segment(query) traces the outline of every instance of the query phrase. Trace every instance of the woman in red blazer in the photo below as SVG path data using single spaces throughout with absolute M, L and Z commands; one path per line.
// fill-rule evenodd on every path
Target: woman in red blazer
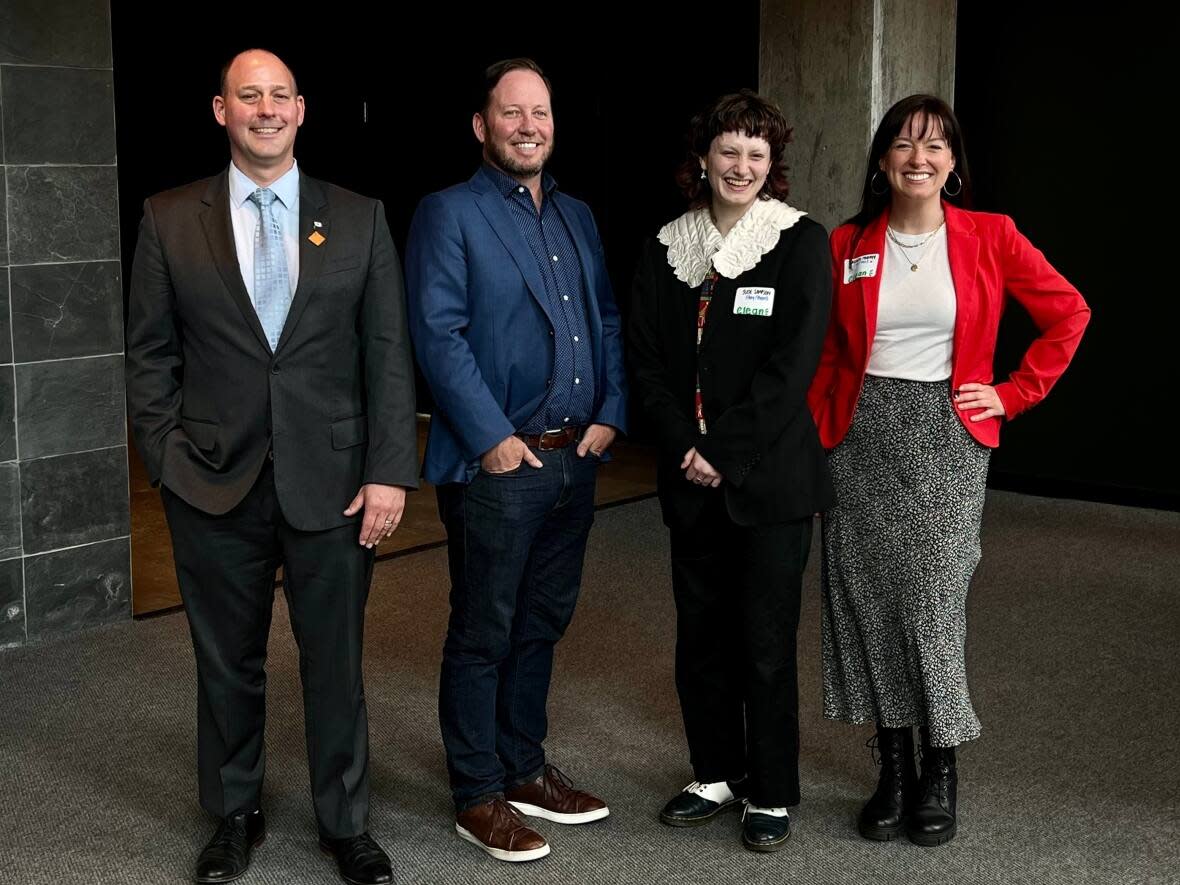
M 956 832 L 956 745 L 981 733 L 968 693 L 964 659 L 966 594 L 980 554 L 979 533 L 989 453 L 998 443 L 1001 423 L 1038 403 L 1067 368 L 1091 313 L 1080 295 L 1005 216 L 964 210 L 971 187 L 959 124 L 948 104 L 933 96 L 915 94 L 889 109 L 872 140 L 860 212 L 831 235 L 834 287 L 831 321 L 808 401 L 829 460 L 839 503 L 823 515 L 823 640 L 825 717 L 857 723 L 875 720 L 882 767 L 878 787 L 859 815 L 858 830 L 868 839 L 889 840 L 904 832 L 918 845 L 938 845 L 950 840 Z M 999 318 L 1009 297 L 1026 308 L 1040 331 L 1015 372 L 998 383 L 992 373 Z M 912 730 L 921 727 L 921 779 L 914 770 Z

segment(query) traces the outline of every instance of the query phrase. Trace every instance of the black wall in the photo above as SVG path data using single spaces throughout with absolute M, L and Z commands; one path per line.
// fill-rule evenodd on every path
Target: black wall
M 598 221 L 619 300 L 624 303 L 642 241 L 684 209 L 671 175 L 682 156 L 682 137 L 691 113 L 719 93 L 757 85 L 759 3 L 742 0 L 727 4 L 725 35 L 701 56 L 702 22 L 685 7 L 669 5 L 653 20 L 636 17 L 643 4 L 543 4 L 527 14 L 502 8 L 497 15 L 437 4 L 438 10 L 376 21 L 343 3 L 309 21 L 272 21 L 256 26 L 237 24 L 243 13 L 218 17 L 202 5 L 201 14 L 159 23 L 161 40 L 143 41 L 143 22 L 134 6 L 115 2 L 113 17 L 117 121 L 124 255 L 129 268 L 144 196 L 221 170 L 229 160 L 225 134 L 212 117 L 210 104 L 222 61 L 241 49 L 256 45 L 274 50 L 294 68 L 309 110 L 297 141 L 296 158 L 308 173 L 383 199 L 396 244 L 401 250 L 413 211 L 421 196 L 469 178 L 479 164 L 479 147 L 471 130 L 472 102 L 486 65 L 501 58 L 528 54 L 540 63 L 553 82 L 557 148 L 549 168 L 565 191 L 589 202 Z
M 979 208 L 1004 212 L 1083 293 L 1094 313 L 1076 360 L 1046 401 L 1005 428 L 1002 447 L 993 455 L 991 484 L 1029 491 L 1173 508 L 1180 508 L 1180 484 L 1170 379 L 1175 362 L 1180 292 L 1166 205 L 1177 200 L 1173 139 L 1164 133 L 1173 126 L 1175 72 L 1168 68 L 1174 24 L 1132 2 L 1100 15 L 1073 4 L 1066 14 L 1030 13 L 1035 5 L 1005 1 L 960 3 L 956 108 L 964 126 Z M 1007 371 L 1015 366 L 1034 329 L 1020 307 L 1005 315 L 997 369 Z
M 201 6 L 155 23 L 160 40 L 145 40 L 140 8 L 115 1 L 112 12 L 123 256 L 128 279 L 145 196 L 220 171 L 228 162 L 227 138 L 210 111 L 221 64 L 239 50 L 257 45 L 277 52 L 294 70 L 308 110 L 296 144 L 296 160 L 307 173 L 383 200 L 395 243 L 402 252 L 412 213 L 422 196 L 469 178 L 481 160 L 470 122 L 486 65 L 503 58 L 526 55 L 540 62 L 554 86 L 556 152 L 548 168 L 565 191 L 589 203 L 599 224 L 617 297 L 625 316 L 633 272 L 643 241 L 685 209 L 673 179 L 690 114 L 719 94 L 757 85 L 759 2 L 740 0 L 726 4 L 724 33 L 702 54 L 702 38 L 709 33 L 691 4 L 657 4 L 648 19 L 641 3 L 544 4 L 530 11 L 497 7 L 489 13 L 447 4 L 379 19 L 351 4 L 328 4 L 314 20 L 273 18 L 258 24 L 244 22 L 240 7 Z M 419 378 L 419 409 L 430 410 L 430 395 Z M 634 428 L 644 435 L 641 415 Z
M 625 313 L 631 275 L 642 241 L 683 209 L 672 179 L 689 115 L 716 94 L 757 84 L 759 2 L 742 0 L 723 7 L 679 4 L 545 4 L 525 15 L 506 9 L 476 15 L 460 5 L 378 21 L 342 3 L 314 18 L 243 24 L 241 9 L 204 4 L 189 16 L 151 22 L 160 39 L 144 40 L 140 6 L 113 3 L 114 59 L 123 253 L 128 270 L 144 196 L 216 172 L 229 161 L 224 134 L 209 110 L 220 62 L 251 44 L 272 48 L 292 64 L 309 107 L 296 152 L 305 171 L 384 200 L 396 243 L 401 250 L 413 209 L 422 195 L 469 177 L 479 160 L 470 126 L 471 92 L 485 64 L 520 53 L 536 57 L 554 81 L 557 149 L 550 168 L 565 190 L 589 202 L 600 225 L 619 301 Z M 1180 470 L 1175 466 L 1166 378 L 1179 297 L 1161 216 L 1177 188 L 1168 138 L 1172 73 L 1165 71 L 1167 26 L 1124 5 L 1116 19 L 1070 7 L 1068 16 L 1029 13 L 1029 3 L 960 3 L 956 107 L 966 128 L 979 208 L 1006 212 L 1086 296 L 1095 314 L 1076 361 L 1046 402 L 1009 425 L 992 463 L 991 484 L 1025 491 L 1180 508 Z M 1034 330 L 1018 306 L 1006 316 L 999 353 L 999 372 L 1013 368 Z

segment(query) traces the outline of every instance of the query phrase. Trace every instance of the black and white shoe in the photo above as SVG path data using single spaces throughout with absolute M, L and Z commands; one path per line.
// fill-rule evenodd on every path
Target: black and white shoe
M 773 852 L 783 847 L 790 837 L 790 820 L 787 808 L 783 807 L 773 808 L 764 808 L 747 804 L 743 812 L 742 835 L 743 845 L 750 850 L 760 852 Z
M 740 804 L 743 800 L 741 793 L 741 784 L 724 781 L 709 783 L 693 781 L 667 803 L 661 811 L 659 817 L 662 823 L 676 827 L 686 827 L 697 826 L 705 823 L 720 812 Z

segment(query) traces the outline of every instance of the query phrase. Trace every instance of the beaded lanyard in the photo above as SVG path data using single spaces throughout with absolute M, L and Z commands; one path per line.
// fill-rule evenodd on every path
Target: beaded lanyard
M 699 358 L 700 346 L 715 285 L 719 277 L 714 269 L 705 278 L 702 283 L 699 297 L 697 323 L 697 353 Z M 704 416 L 700 382 L 699 364 L 696 377 L 695 400 L 695 413 L 701 435 L 708 433 Z

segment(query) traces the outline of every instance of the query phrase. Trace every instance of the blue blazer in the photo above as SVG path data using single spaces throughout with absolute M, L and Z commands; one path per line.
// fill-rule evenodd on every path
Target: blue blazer
M 417 360 L 435 401 L 422 475 L 431 483 L 468 482 L 477 470 L 480 456 L 519 428 L 539 409 L 554 368 L 554 324 L 550 318 L 540 271 L 501 194 L 490 179 L 479 171 L 467 182 L 427 196 L 418 206 L 411 224 L 406 253 L 406 276 L 410 329 Z M 587 205 L 556 190 L 551 198 L 572 236 L 582 267 L 596 378 L 596 398 L 592 421 L 626 431 L 626 383 L 618 314 L 595 222 Z

